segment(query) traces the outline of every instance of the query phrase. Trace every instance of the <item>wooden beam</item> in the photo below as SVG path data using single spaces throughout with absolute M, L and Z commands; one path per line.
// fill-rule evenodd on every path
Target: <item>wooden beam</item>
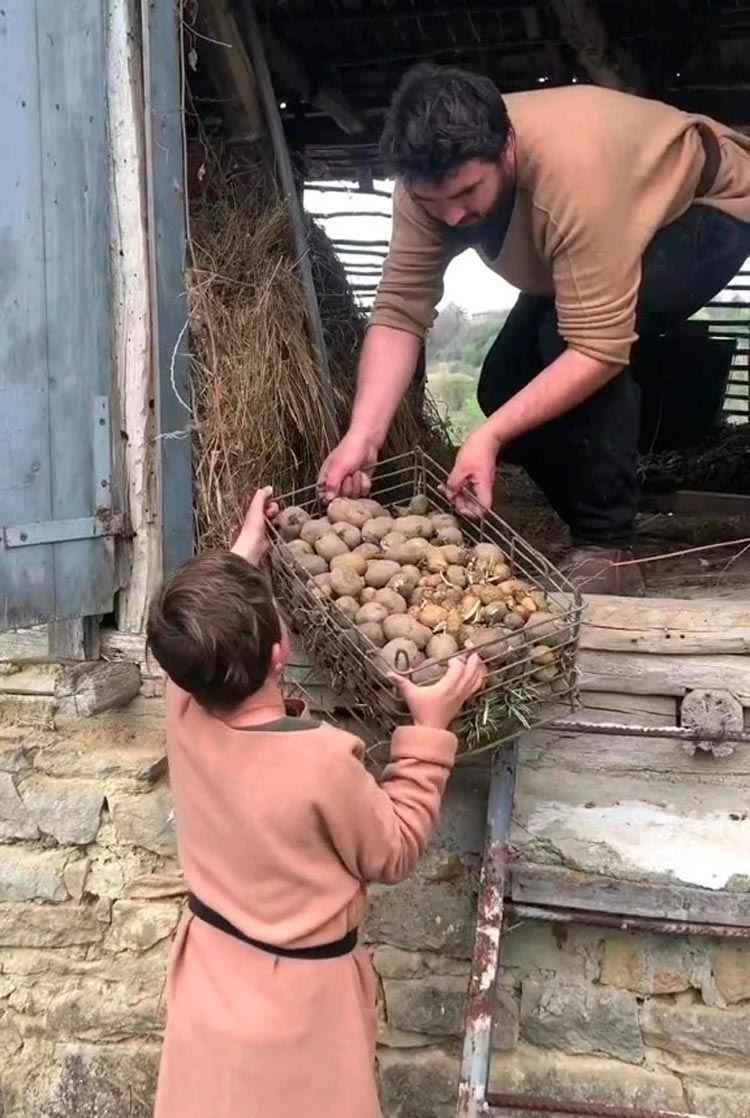
M 128 543 L 117 544 L 122 588 L 117 600 L 118 625 L 123 629 L 139 631 L 144 625 L 149 600 L 159 576 L 159 533 L 155 512 L 156 502 L 153 395 L 154 391 L 149 310 L 150 285 L 148 252 L 142 54 L 133 0 L 108 0 L 108 116 L 111 166 L 110 209 L 113 217 L 110 236 L 113 315 L 112 324 L 117 416 L 112 426 L 122 437 L 114 439 L 120 487 L 132 534 Z
M 732 655 L 743 656 L 750 653 L 750 601 L 714 600 L 679 600 L 639 599 L 604 596 L 589 596 L 586 601 L 581 632 L 581 648 L 589 651 L 706 657 Z
M 574 49 L 581 64 L 594 82 L 606 88 L 634 92 L 643 92 L 646 84 L 642 70 L 631 54 L 608 38 L 596 0 L 552 0 L 551 6 L 558 20 L 562 32 L 569 45 Z
M 230 139 L 238 143 L 254 144 L 265 139 L 266 130 L 254 72 L 229 0 L 203 0 L 198 9 L 198 28 L 202 38 L 199 45 L 199 54 L 207 57 L 214 81 L 229 95 L 221 106 Z
M 510 898 L 515 901 L 532 904 L 551 904 L 582 911 L 689 921 L 710 924 L 717 923 L 750 928 L 750 905 L 748 894 L 705 889 L 675 884 L 655 884 L 621 880 L 603 875 L 589 874 L 565 868 L 542 865 L 514 863 L 511 873 Z
M 684 696 L 688 691 L 695 689 L 726 689 L 746 707 L 750 707 L 750 657 L 739 655 L 706 655 L 684 656 L 583 650 L 578 657 L 581 689 L 587 691 L 619 692 L 627 694 Z
M 350 135 L 361 135 L 366 129 L 365 121 L 353 108 L 345 96 L 328 83 L 315 84 L 312 79 L 303 61 L 293 49 L 265 27 L 261 32 L 269 65 L 276 76 L 288 89 L 298 94 L 304 101 L 309 102 L 334 121 L 343 132 Z M 241 0 L 241 6 L 246 8 L 252 0 Z

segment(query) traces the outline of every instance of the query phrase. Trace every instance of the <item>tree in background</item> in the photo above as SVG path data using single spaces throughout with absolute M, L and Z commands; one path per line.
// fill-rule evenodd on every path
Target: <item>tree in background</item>
M 504 310 L 470 317 L 457 305 L 450 303 L 442 310 L 427 337 L 426 352 L 428 387 L 441 415 L 448 425 L 456 441 L 462 441 L 481 423 L 483 416 L 476 400 L 476 390 L 481 367 L 485 356 L 507 318 L 508 311 Z

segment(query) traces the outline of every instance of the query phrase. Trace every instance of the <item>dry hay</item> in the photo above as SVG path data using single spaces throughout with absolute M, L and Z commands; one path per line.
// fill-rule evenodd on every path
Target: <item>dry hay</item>
M 242 195 L 227 193 L 195 205 L 191 220 L 192 265 L 188 281 L 192 339 L 192 381 L 194 412 L 194 495 L 197 535 L 201 547 L 227 546 L 242 519 L 251 493 L 261 484 L 272 484 L 279 494 L 313 482 L 327 450 L 319 371 L 307 332 L 304 295 L 294 262 L 286 204 L 259 188 Z M 355 301 L 344 272 L 324 232 L 309 221 L 311 256 L 327 343 L 340 427 L 344 427 L 351 403 L 358 351 L 367 318 Z M 442 434 L 434 416 L 424 417 L 423 402 L 417 398 L 401 409 L 383 453 L 396 454 L 420 444 L 438 453 Z
M 750 493 L 750 425 L 734 426 L 726 425 L 719 428 L 695 447 L 643 456 L 639 462 L 639 477 L 643 490 L 650 492 L 669 492 L 678 489 L 702 490 L 710 492 Z

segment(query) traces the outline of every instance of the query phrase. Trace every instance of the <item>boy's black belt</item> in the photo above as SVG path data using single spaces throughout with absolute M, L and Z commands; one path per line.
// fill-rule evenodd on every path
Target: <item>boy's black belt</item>
M 340 939 L 329 943 L 303 948 L 287 948 L 266 943 L 249 937 L 214 910 L 202 902 L 194 894 L 188 893 L 188 907 L 195 916 L 211 926 L 263 952 L 281 957 L 295 959 L 322 960 L 340 957 L 350 953 L 357 946 L 358 928 L 353 929 Z

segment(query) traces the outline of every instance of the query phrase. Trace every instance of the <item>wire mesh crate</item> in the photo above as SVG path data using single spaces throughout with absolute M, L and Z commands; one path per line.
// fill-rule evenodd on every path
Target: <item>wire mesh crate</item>
M 576 704 L 576 661 L 582 606 L 580 594 L 550 562 L 527 543 L 497 513 L 489 511 L 476 521 L 460 516 L 445 496 L 446 472 L 420 449 L 381 462 L 373 475 L 371 496 L 388 510 L 408 504 L 415 495 L 425 495 L 433 511 L 454 514 L 467 544 L 494 543 L 505 555 L 514 575 L 545 594 L 554 615 L 553 632 L 539 624 L 537 635 L 530 621 L 523 632 L 505 634 L 498 629 L 498 651 L 484 656 L 488 674 L 484 689 L 469 702 L 456 726 L 462 752 L 486 748 L 560 713 L 560 704 Z M 299 564 L 276 528 L 271 524 L 271 561 L 275 591 L 283 612 L 316 668 L 324 673 L 332 689 L 341 697 L 341 704 L 362 720 L 373 721 L 387 732 L 410 720 L 407 707 L 389 677 L 390 670 L 376 647 L 332 601 L 320 600 L 313 580 Z M 288 493 L 278 499 L 281 509 L 294 505 L 314 516 L 326 516 L 314 485 Z M 554 674 L 540 670 L 539 652 L 552 646 L 554 653 Z M 421 679 L 419 666 L 403 671 L 419 683 Z

